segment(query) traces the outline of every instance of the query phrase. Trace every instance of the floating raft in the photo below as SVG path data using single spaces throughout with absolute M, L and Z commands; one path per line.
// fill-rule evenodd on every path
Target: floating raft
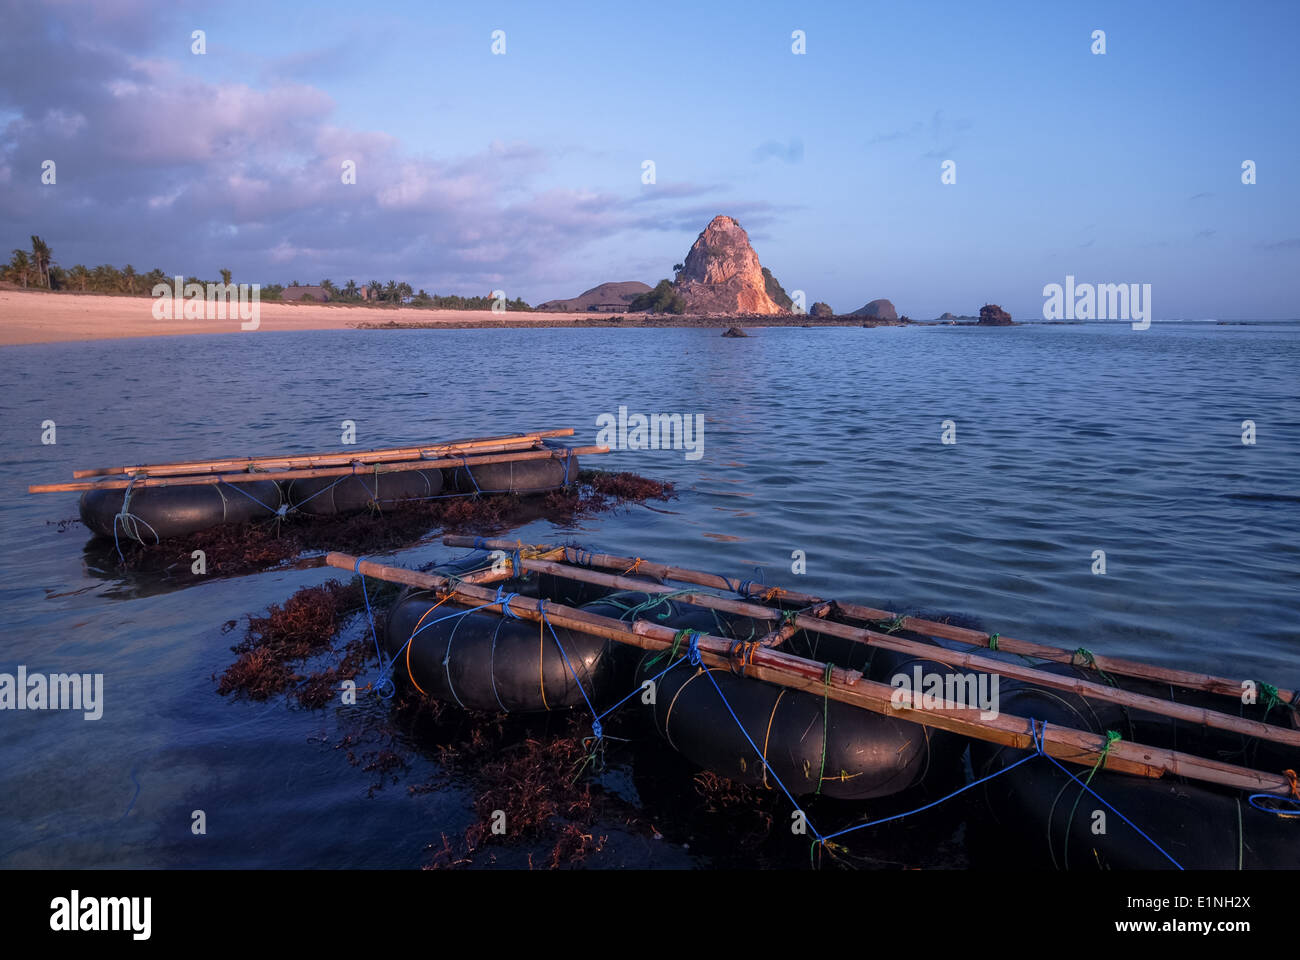
M 520 711 L 578 708 L 592 711 L 594 741 L 602 738 L 601 721 L 616 708 L 639 705 L 665 740 L 696 764 L 738 781 L 779 788 L 790 798 L 818 794 L 854 801 L 902 792 L 940 771 L 956 772 L 969 745 L 977 779 L 957 792 L 982 786 L 989 807 L 1022 834 L 1047 835 L 1055 865 L 1073 840 L 1076 860 L 1103 866 L 1300 866 L 1300 795 L 1294 771 L 1300 748 L 1294 690 L 1048 646 L 675 566 L 576 548 L 467 537 L 444 537 L 447 546 L 474 548 L 475 558 L 426 574 L 333 552 L 326 564 L 406 586 L 389 616 L 381 645 L 393 675 L 428 696 L 475 708 Z M 1002 708 L 993 710 L 897 683 L 914 672 L 998 679 Z M 1219 830 L 1234 835 L 1208 854 L 1200 832 Z M 1109 833 L 1095 834 L 1098 809 L 1114 818 Z M 1162 812 L 1170 797 L 1181 798 L 1177 817 Z M 1008 661 L 998 654 L 1037 658 L 1041 665 Z M 1259 704 L 1242 703 L 1247 689 L 1260 690 Z M 1107 792 L 1121 798 L 1119 810 L 1108 805 Z M 813 832 L 826 845 L 839 835 Z
M 446 496 L 471 496 L 484 493 L 534 494 L 560 489 L 578 478 L 578 456 L 607 453 L 607 446 L 566 446 L 557 439 L 574 435 L 573 429 L 551 429 L 519 434 L 353 452 L 233 458 L 75 470 L 73 481 L 29 486 L 29 493 L 81 492 L 80 517 L 98 535 L 149 543 L 222 525 L 283 516 L 296 511 L 313 515 L 333 515 Z

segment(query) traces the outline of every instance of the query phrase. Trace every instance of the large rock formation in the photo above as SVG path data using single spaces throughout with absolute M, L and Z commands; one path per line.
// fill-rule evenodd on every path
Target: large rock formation
M 685 312 L 693 314 L 778 314 L 786 312 L 769 294 L 763 269 L 745 231 L 734 219 L 720 214 L 714 218 L 699 236 L 688 253 L 674 285 L 685 304 Z
M 833 309 L 827 304 L 823 302 L 815 302 L 810 310 L 810 315 L 814 317 L 825 318 L 833 316 Z
M 883 320 L 898 320 L 898 315 L 892 302 L 887 299 L 877 299 L 867 303 L 864 307 L 852 312 L 849 316 L 859 316 Z
M 590 311 L 615 312 L 624 311 L 635 296 L 652 290 L 650 285 L 637 281 L 603 283 L 572 299 L 548 301 L 537 306 L 536 310 L 571 312 L 586 312 Z
M 986 304 L 980 310 L 978 325 L 1011 325 L 1013 322 L 1011 316 L 998 305 Z

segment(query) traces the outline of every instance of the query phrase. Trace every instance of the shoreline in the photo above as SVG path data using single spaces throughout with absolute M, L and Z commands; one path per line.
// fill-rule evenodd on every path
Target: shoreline
M 905 326 L 922 324 L 854 317 L 815 318 L 808 315 L 698 316 L 510 311 L 503 317 L 488 310 L 458 310 L 343 303 L 307 303 L 288 301 L 262 301 L 259 305 L 260 324 L 257 331 L 467 329 L 550 327 L 661 328 L 666 327 L 725 328 L 731 326 L 763 327 L 862 326 Z M 0 288 L 0 346 L 96 341 L 142 337 L 243 333 L 239 319 L 156 319 L 151 312 L 156 299 L 147 295 L 124 295 Z
M 340 330 L 372 331 L 547 328 L 652 329 L 661 328 L 724 329 L 728 327 L 757 328 L 978 326 L 1000 328 L 968 321 L 890 320 L 846 316 L 814 317 L 810 315 L 696 315 L 583 313 L 540 311 L 508 311 L 504 316 L 487 310 L 457 310 L 347 303 L 308 303 L 289 301 L 261 301 L 258 331 L 241 331 L 239 319 L 154 319 L 152 295 L 127 295 L 17 289 L 0 286 L 0 347 L 111 340 L 144 337 L 231 334 L 246 332 L 298 332 Z M 1081 325 L 1098 322 L 1029 319 L 1007 325 Z M 1233 326 L 1286 321 L 1205 321 L 1211 326 Z

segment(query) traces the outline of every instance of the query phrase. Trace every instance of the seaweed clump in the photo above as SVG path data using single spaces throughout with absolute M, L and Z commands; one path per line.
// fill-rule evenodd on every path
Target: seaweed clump
M 250 616 L 244 639 L 232 649 L 240 656 L 224 671 L 217 685 L 219 695 L 237 694 L 254 700 L 265 700 L 295 686 L 294 694 L 301 705 L 311 708 L 323 706 L 346 680 L 355 679 L 364 668 L 367 650 L 366 638 L 359 638 L 346 645 L 335 664 L 305 676 L 298 673 L 297 667 L 314 656 L 334 652 L 333 640 L 347 619 L 365 605 L 359 577 L 348 583 L 333 579 L 319 586 L 302 588 L 281 605 L 272 605 L 265 616 Z

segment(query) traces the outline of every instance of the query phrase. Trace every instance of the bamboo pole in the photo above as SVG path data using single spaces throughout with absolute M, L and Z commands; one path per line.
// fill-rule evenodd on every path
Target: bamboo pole
M 971 716 L 972 711 L 946 700 L 937 708 L 921 707 L 916 691 L 909 692 L 907 705 L 894 706 L 895 689 L 844 670 L 767 647 L 756 650 L 745 670 L 748 676 L 916 723 L 1019 749 L 1035 749 L 1034 727 L 1030 719 L 1004 714 L 985 719 Z M 1156 779 L 1166 773 L 1244 790 L 1289 795 L 1290 787 L 1286 778 L 1176 751 L 1123 741 L 1108 743 L 1105 737 L 1071 728 L 1039 724 L 1038 733 L 1043 752 L 1070 763 L 1091 767 L 1104 759 L 1107 769 Z M 631 624 L 548 601 L 516 596 L 509 599 L 511 613 L 522 619 L 540 623 L 544 616 L 551 624 L 650 650 L 670 649 L 676 641 L 677 630 L 640 619 Z M 328 566 L 426 589 L 500 611 L 502 605 L 492 590 L 456 582 L 450 578 L 384 565 L 333 551 L 325 557 Z M 707 634 L 697 635 L 702 662 L 712 667 L 730 667 L 731 640 Z
M 292 455 L 229 458 L 76 470 L 73 474 L 74 479 L 137 473 L 146 473 L 156 476 L 229 471 L 254 467 L 287 468 L 337 465 L 359 462 L 378 462 L 416 458 L 462 450 L 484 452 L 484 448 L 528 446 L 543 438 L 571 436 L 575 431 L 571 428 L 536 431 L 515 435 L 442 442 L 416 446 L 381 448 L 351 453 L 335 452 Z
M 787 638 L 802 629 L 931 660 L 954 664 L 976 671 L 997 674 L 1019 680 L 1196 724 L 1300 748 L 1300 731 L 1124 690 L 1076 677 L 1053 674 L 1037 668 L 961 651 L 956 651 L 863 628 L 821 619 L 825 615 L 801 611 L 794 614 L 788 632 L 777 630 L 763 639 Z M 670 586 L 602 573 L 547 560 L 522 557 L 519 562 L 523 569 L 610 587 L 654 594 L 674 593 L 685 603 L 757 619 L 779 619 L 783 614 L 771 608 L 710 594 L 680 593 Z M 822 608 L 832 607 L 826 601 Z
M 1111 656 L 1094 655 L 1092 663 L 1098 670 L 1223 695 L 1240 701 L 1244 682 L 1207 674 L 1170 668 Z M 735 592 L 745 584 L 729 578 L 700 571 L 641 560 L 639 569 L 650 576 Z M 900 623 L 900 629 L 989 649 L 990 634 L 914 617 L 903 617 Z M 1050 661 L 1078 665 L 1076 652 L 1000 635 L 996 643 L 999 651 L 1024 655 Z M 773 599 L 802 607 L 817 603 L 822 599 L 801 592 L 750 583 L 744 593 L 753 596 L 775 591 Z M 899 619 L 892 612 L 835 600 L 836 610 L 852 619 L 870 621 Z M 641 559 L 591 553 L 586 557 L 588 565 L 613 569 L 630 566 Z M 443 537 L 443 543 L 453 546 L 472 546 L 474 537 Z M 513 540 L 486 540 L 492 548 L 514 549 Z M 1291 704 L 1295 695 L 1293 690 L 1278 688 L 1278 697 Z
M 367 475 L 462 466 L 472 467 L 484 464 L 551 459 L 567 459 L 572 456 L 607 453 L 610 449 L 601 445 L 583 447 L 517 451 L 474 457 L 457 457 L 383 464 L 358 464 L 347 467 L 314 468 L 256 473 L 205 474 L 165 477 L 144 477 L 133 479 L 113 479 L 93 481 L 78 481 L 28 486 L 29 493 L 37 493 L 115 489 L 197 485 L 215 485 L 223 482 L 234 483 L 359 475 Z

